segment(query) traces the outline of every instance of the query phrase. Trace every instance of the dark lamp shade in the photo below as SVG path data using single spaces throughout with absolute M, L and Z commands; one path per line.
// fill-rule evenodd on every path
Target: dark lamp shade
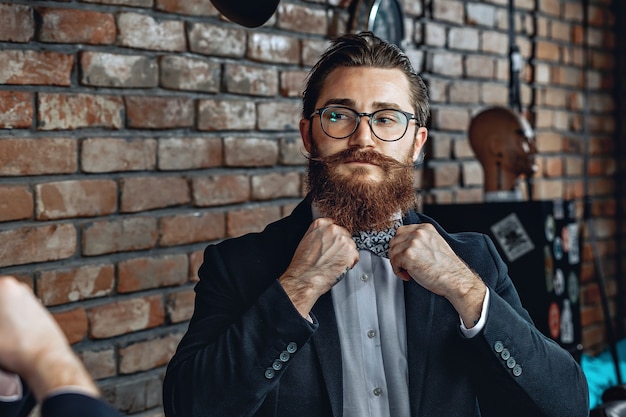
M 210 0 L 220 13 L 230 20 L 236 23 L 249 28 L 254 28 L 262 25 L 270 18 L 275 11 L 280 0 Z

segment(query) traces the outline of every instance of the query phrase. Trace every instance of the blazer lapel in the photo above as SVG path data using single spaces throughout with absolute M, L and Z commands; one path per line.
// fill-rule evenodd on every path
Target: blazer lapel
M 341 352 L 338 332 L 332 299 L 332 294 L 329 292 L 319 298 L 312 310 L 319 323 L 319 327 L 312 337 L 314 345 L 328 392 L 331 406 L 334 417 L 341 417 L 343 413 L 343 380 L 342 375 Z

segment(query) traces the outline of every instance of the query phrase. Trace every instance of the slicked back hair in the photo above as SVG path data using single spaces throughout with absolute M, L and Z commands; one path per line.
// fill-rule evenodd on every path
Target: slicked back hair
M 345 34 L 335 39 L 311 70 L 308 76 L 303 97 L 303 117 L 308 118 L 315 110 L 315 105 L 328 75 L 335 69 L 342 67 L 367 67 L 387 69 L 400 69 L 406 76 L 410 85 L 410 99 L 413 104 L 418 126 L 425 126 L 429 115 L 429 106 L 427 90 L 422 78 L 416 73 L 407 56 L 400 48 L 379 38 L 371 32 L 362 32 L 358 34 Z

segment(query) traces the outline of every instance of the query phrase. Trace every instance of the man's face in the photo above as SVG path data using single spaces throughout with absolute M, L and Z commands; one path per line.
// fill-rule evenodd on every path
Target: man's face
M 398 69 L 386 69 L 366 67 L 339 67 L 331 72 L 327 78 L 316 102 L 316 109 L 331 105 L 339 105 L 351 108 L 359 113 L 370 113 L 381 109 L 390 108 L 412 113 L 414 108 L 410 99 L 408 78 Z M 392 158 L 402 163 L 411 164 L 416 161 L 427 137 L 427 130 L 423 126 L 416 129 L 415 120 L 410 120 L 404 137 L 394 142 L 385 142 L 378 139 L 371 131 L 368 116 L 363 116 L 356 131 L 345 139 L 336 139 L 329 136 L 322 130 L 319 114 L 309 119 L 301 119 L 300 130 L 306 150 L 311 154 L 317 152 L 318 156 L 325 157 L 350 148 L 368 151 L 373 151 Z M 377 183 L 383 180 L 385 173 L 377 164 L 360 161 L 343 161 L 334 168 L 336 173 L 349 177 L 358 176 L 364 180 Z
M 395 112 L 385 113 L 385 117 L 377 118 L 377 132 L 387 138 L 401 136 L 399 140 L 392 142 L 382 141 L 375 136 L 370 128 L 368 116 L 363 116 L 355 132 L 350 134 L 352 123 L 344 123 L 351 118 L 348 110 L 337 109 L 328 117 L 326 129 L 337 136 L 347 136 L 341 140 L 331 137 L 322 128 L 319 115 L 301 121 L 300 129 L 305 146 L 311 157 L 309 165 L 308 180 L 309 191 L 321 212 L 352 232 L 363 230 L 383 230 L 398 212 L 403 212 L 415 206 L 415 193 L 413 185 L 414 164 L 427 137 L 426 128 L 417 128 L 414 121 L 410 121 L 404 135 L 402 129 L 396 130 L 393 121 Z M 408 81 L 400 70 L 365 68 L 340 68 L 332 71 L 325 83 L 315 108 L 337 105 L 350 108 L 359 113 L 371 113 L 384 108 L 411 112 Z M 336 129 L 347 125 L 347 130 Z

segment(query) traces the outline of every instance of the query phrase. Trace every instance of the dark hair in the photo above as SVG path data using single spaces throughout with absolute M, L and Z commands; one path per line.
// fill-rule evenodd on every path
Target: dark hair
M 335 69 L 341 67 L 371 67 L 378 68 L 399 69 L 407 76 L 410 86 L 410 95 L 418 125 L 425 126 L 429 115 L 429 107 L 427 89 L 422 79 L 415 71 L 405 53 L 398 47 L 379 38 L 371 32 L 362 32 L 358 34 L 346 34 L 335 39 L 311 70 L 308 76 L 303 96 L 303 117 L 308 118 L 315 110 L 315 105 L 327 76 Z

